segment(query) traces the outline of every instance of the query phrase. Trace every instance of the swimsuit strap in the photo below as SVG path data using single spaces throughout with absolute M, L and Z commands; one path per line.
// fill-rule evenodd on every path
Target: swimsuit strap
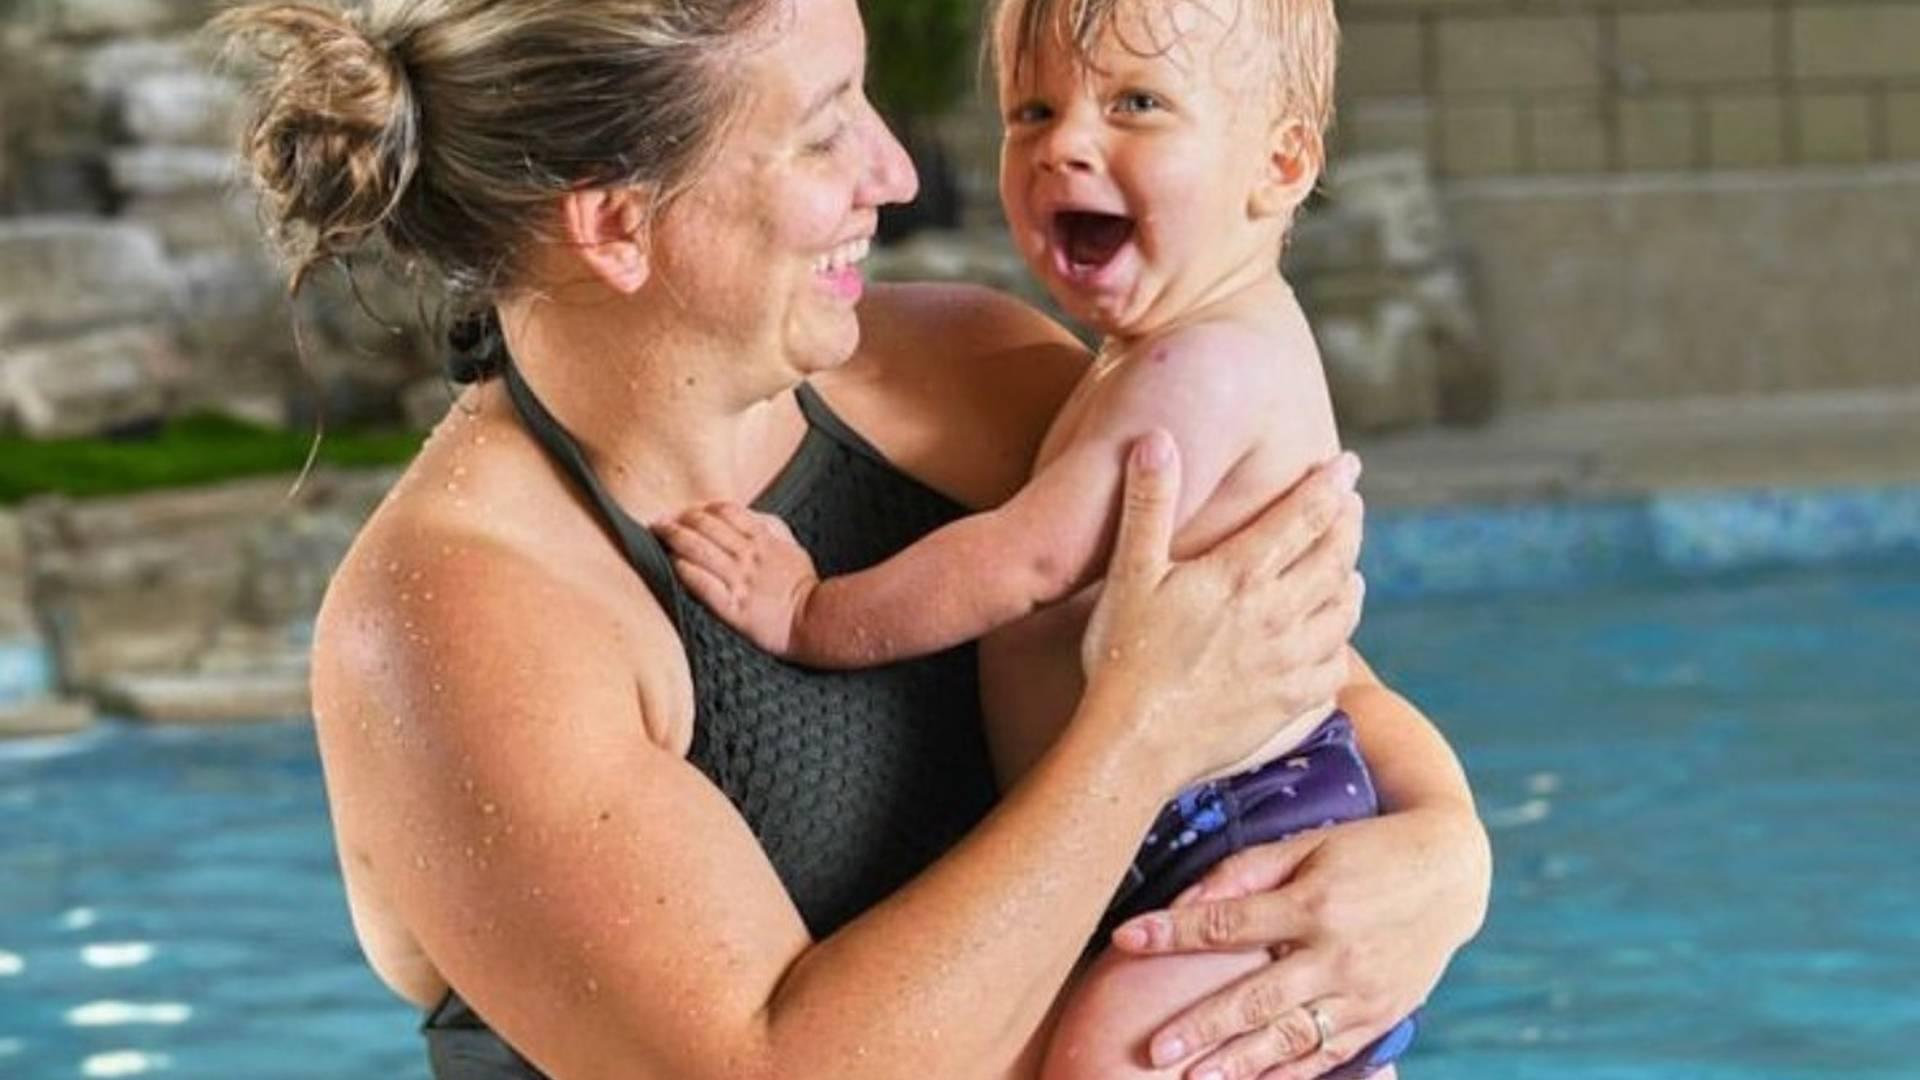
M 796 388 L 796 398 L 810 429 L 826 435 L 855 453 L 892 472 L 897 471 L 895 466 L 863 436 L 849 426 L 833 411 L 810 383 L 802 382 Z
M 682 631 L 682 591 L 665 548 L 647 527 L 633 519 L 607 492 L 588 463 L 578 443 L 558 420 L 549 412 L 524 379 L 510 357 L 500 366 L 513 404 L 532 435 L 598 510 L 605 525 L 613 532 L 628 561 L 670 617 L 677 632 Z

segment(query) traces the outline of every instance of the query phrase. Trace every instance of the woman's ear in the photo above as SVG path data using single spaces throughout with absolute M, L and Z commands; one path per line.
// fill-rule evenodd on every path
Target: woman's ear
M 568 244 L 598 279 L 615 291 L 629 296 L 639 290 L 650 277 L 648 234 L 649 195 L 639 187 L 580 189 L 562 198 L 561 214 Z
M 1257 220 L 1277 216 L 1290 217 L 1311 193 L 1320 176 L 1324 155 L 1324 146 L 1319 134 L 1304 121 L 1297 118 L 1283 118 L 1274 124 L 1269 135 L 1266 160 L 1250 201 L 1250 212 Z

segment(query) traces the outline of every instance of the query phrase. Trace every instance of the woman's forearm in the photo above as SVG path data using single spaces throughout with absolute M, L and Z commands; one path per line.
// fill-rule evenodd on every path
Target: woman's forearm
M 1437 882 L 1451 882 L 1453 887 L 1436 889 L 1436 896 L 1452 900 L 1458 915 L 1458 943 L 1473 937 L 1484 920 L 1492 879 L 1492 853 L 1486 830 L 1478 817 L 1471 788 L 1458 757 L 1432 722 L 1405 698 L 1382 683 L 1357 652 L 1352 656 L 1355 677 L 1338 697 L 1340 705 L 1352 719 L 1361 751 L 1375 782 L 1383 813 L 1416 817 L 1426 825 L 1423 842 L 1407 855 Z
M 1149 783 L 1112 748 L 1112 724 L 1086 723 L 1083 715 L 962 844 L 898 893 L 812 949 L 792 967 L 767 1009 L 769 1059 L 780 1063 L 780 1076 L 893 1079 L 903 1075 L 964 1078 L 1004 1076 L 1043 1021 L 1081 954 L 1128 857 L 1178 778 Z M 1102 702 L 1095 693 L 1081 711 L 1127 707 Z
M 1459 759 L 1431 721 L 1405 698 L 1382 683 L 1357 652 L 1351 656 L 1355 676 L 1339 695 L 1339 705 L 1352 718 L 1358 742 L 1381 797 L 1383 813 L 1419 808 L 1456 807 L 1472 814 L 1474 806 L 1473 796 Z

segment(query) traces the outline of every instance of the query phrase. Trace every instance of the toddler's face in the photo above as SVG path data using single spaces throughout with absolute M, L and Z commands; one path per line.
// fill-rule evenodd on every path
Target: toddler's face
M 1241 287 L 1254 274 L 1273 273 L 1283 224 L 1251 214 L 1249 200 L 1270 166 L 1269 141 L 1272 125 L 1270 73 L 1246 40 L 1264 37 L 1256 27 L 1235 26 L 1232 0 L 1139 0 L 1124 4 L 1083 61 L 1050 41 L 1016 74 L 1011 61 L 1017 17 L 1004 17 L 998 30 L 999 88 L 1004 126 L 1000 191 L 1014 239 L 1033 271 L 1068 312 L 1104 334 L 1129 338 L 1165 329 Z

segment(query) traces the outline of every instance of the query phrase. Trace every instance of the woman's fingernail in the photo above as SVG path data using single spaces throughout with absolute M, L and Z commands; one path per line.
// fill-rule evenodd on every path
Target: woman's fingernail
M 1359 459 L 1349 451 L 1340 455 L 1333 465 L 1331 471 L 1334 481 L 1342 491 L 1351 491 L 1355 489 L 1360 473 Z
M 1177 1036 L 1154 1041 L 1150 1049 L 1150 1059 L 1155 1068 L 1165 1068 L 1183 1059 L 1188 1054 L 1184 1042 Z
M 1122 945 L 1144 950 L 1154 947 L 1164 942 L 1167 937 L 1164 918 L 1156 915 L 1147 915 L 1133 919 L 1115 931 L 1115 939 Z
M 1165 431 L 1155 430 L 1137 440 L 1135 447 L 1135 459 L 1138 466 L 1146 470 L 1155 471 L 1166 468 L 1170 464 L 1172 455 L 1172 442 Z

